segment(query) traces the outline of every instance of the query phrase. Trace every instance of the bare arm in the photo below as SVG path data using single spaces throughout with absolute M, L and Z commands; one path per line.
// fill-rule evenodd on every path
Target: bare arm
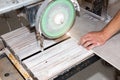
M 120 30 L 120 9 L 118 12 L 112 20 L 100 31 L 92 32 L 90 32 L 82 37 L 80 40 L 80 44 L 89 50 L 90 49 L 94 48 L 94 47 L 102 45 L 116 33 Z
M 120 10 L 119 10 L 112 20 L 106 25 L 107 26 L 103 28 L 102 31 L 108 40 L 110 37 L 111 37 L 120 30 Z

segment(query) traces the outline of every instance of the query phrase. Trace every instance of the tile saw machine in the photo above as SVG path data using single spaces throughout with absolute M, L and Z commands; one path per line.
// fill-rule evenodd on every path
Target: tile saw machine
M 75 0 L 45 0 L 40 7 L 37 12 L 36 16 L 35 27 L 36 31 L 34 32 L 30 32 L 30 30 L 24 26 L 15 30 L 5 34 L 1 36 L 0 43 L 1 53 L 5 53 L 9 59 L 16 68 L 24 78 L 26 80 L 53 80 L 53 79 L 67 71 L 73 67 L 77 65 L 84 60 L 89 56 L 90 56 L 94 53 L 90 51 L 88 51 L 81 46 L 76 43 L 78 42 L 73 36 L 69 35 L 73 33 L 69 32 L 69 30 L 72 28 L 75 21 L 76 13 L 76 11 L 80 11 L 80 8 L 77 1 Z

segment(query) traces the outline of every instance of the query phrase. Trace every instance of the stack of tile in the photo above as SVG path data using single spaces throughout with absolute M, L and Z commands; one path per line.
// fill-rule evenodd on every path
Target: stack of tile
M 17 57 L 21 60 L 37 52 L 41 50 L 41 49 L 40 45 L 36 39 L 35 33 L 33 32 L 31 33 L 26 27 L 22 27 L 18 29 L 11 32 L 5 34 L 1 36 L 6 43 L 8 47 L 9 46 L 10 49 L 14 52 L 16 56 L 19 56 Z M 57 42 L 53 40 L 44 40 L 44 48 L 45 48 Z

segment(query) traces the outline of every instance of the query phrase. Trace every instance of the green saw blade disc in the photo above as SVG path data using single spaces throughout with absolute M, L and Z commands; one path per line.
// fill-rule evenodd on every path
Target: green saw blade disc
M 75 18 L 75 10 L 73 5 L 71 1 L 67 0 L 55 0 L 51 2 L 50 2 L 44 11 L 41 18 L 40 23 L 40 27 L 43 34 L 45 36 L 48 38 L 52 38 L 51 39 L 60 37 L 64 35 L 72 26 Z

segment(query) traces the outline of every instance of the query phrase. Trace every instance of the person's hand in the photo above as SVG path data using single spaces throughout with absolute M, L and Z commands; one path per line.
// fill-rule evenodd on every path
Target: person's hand
M 101 31 L 97 31 L 99 32 L 90 32 L 82 37 L 81 38 L 79 44 L 83 46 L 84 47 L 89 50 L 93 48 L 104 44 L 107 40 L 103 32 Z

